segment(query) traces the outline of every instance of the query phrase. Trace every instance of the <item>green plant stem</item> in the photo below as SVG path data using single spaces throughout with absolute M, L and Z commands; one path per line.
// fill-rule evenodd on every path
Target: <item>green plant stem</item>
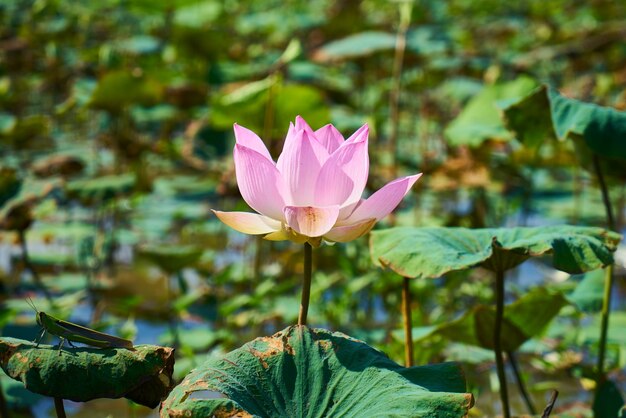
M 308 242 L 304 244 L 304 264 L 303 285 L 301 297 L 301 301 L 299 314 L 298 321 L 298 325 L 306 325 L 307 323 L 308 310 L 309 306 L 311 282 L 312 274 L 312 246 Z
M 605 272 L 604 290 L 601 317 L 601 331 L 599 345 L 599 350 L 597 366 L 597 387 L 599 387 L 604 378 L 604 368 L 606 347 L 610 313 L 613 283 L 613 264 L 606 267 Z
M 60 398 L 55 397 L 54 400 L 55 409 L 57 417 L 58 418 L 66 418 L 66 414 L 64 409 L 63 400 L 64 399 Z
M 495 292 L 496 298 L 496 314 L 494 332 L 494 340 L 493 340 L 495 356 L 496 360 L 497 372 L 500 388 L 500 394 L 502 405 L 504 418 L 510 418 L 510 410 L 507 387 L 502 346 L 501 343 L 501 334 L 503 321 L 504 307 L 504 270 L 497 270 L 496 273 Z
M 507 356 L 512 367 L 517 383 L 520 392 L 526 404 L 528 410 L 531 415 L 536 415 L 536 410 L 528 392 L 525 385 L 520 372 L 515 354 L 513 351 L 508 351 Z
M 402 298 L 402 307 L 404 327 L 405 337 L 405 367 L 412 367 L 414 355 L 413 354 L 412 325 L 411 304 L 410 281 L 409 277 L 403 277 Z
M 606 346 L 610 313 L 610 308 L 613 284 L 614 279 L 613 274 L 613 265 L 609 265 L 605 271 L 605 281 L 602 310 L 601 329 L 597 369 L 596 388 L 600 387 L 600 383 L 604 378 L 604 366 Z M 600 187 L 605 208 L 608 228 L 615 231 L 615 222 L 612 207 L 610 200 L 608 187 L 605 181 L 601 166 L 599 157 L 594 154 L 593 161 L 594 166 Z
M 24 264 L 29 270 L 33 276 L 34 281 L 43 293 L 48 301 L 52 302 L 52 297 L 49 291 L 44 284 L 41 279 L 39 275 L 31 262 L 27 247 L 26 234 L 26 230 L 19 230 L 18 232 L 22 255 L 22 260 Z

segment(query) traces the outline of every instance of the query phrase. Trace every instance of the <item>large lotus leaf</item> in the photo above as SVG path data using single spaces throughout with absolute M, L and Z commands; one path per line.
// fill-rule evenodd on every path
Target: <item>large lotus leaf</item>
M 570 304 L 560 292 L 553 292 L 540 287 L 532 290 L 505 308 L 502 332 L 502 346 L 505 351 L 514 351 L 527 341 L 541 333 L 564 306 Z M 418 338 L 413 338 L 415 342 L 427 339 L 435 335 L 441 335 L 450 340 L 493 350 L 493 331 L 495 324 L 495 308 L 492 306 L 478 305 L 456 320 L 433 327 L 426 332 L 421 333 Z
M 354 417 L 375 416 L 379 417 L 412 416 L 462 417 L 466 415 L 473 402 L 471 394 L 465 393 L 465 383 L 461 370 L 453 363 L 407 368 L 399 366 L 382 353 L 364 343 L 340 333 L 333 333 L 320 329 L 292 326 L 270 337 L 259 338 L 217 359 L 211 359 L 190 373 L 170 394 L 161 406 L 161 417 L 206 417 L 210 416 L 271 417 L 326 417 L 335 416 Z
M 413 278 L 436 278 L 450 271 L 461 270 L 481 265 L 492 270 L 504 270 L 514 267 L 529 258 L 550 255 L 554 268 L 573 274 L 601 268 L 614 262 L 612 254 L 621 239 L 621 235 L 600 228 L 563 225 L 562 226 L 472 229 L 439 227 L 423 228 L 399 227 L 372 232 L 370 240 L 370 252 L 375 263 L 389 268 L 403 276 Z
M 526 77 L 519 77 L 518 79 L 508 82 L 484 87 L 482 91 L 472 98 L 457 117 L 452 121 L 445 131 L 448 142 L 453 145 L 466 145 L 477 147 L 488 139 L 506 141 L 512 139 L 512 135 L 506 128 L 500 116 L 500 110 L 498 106 L 503 103 L 523 97 L 537 87 L 537 83 L 533 79 Z
M 0 365 L 8 376 L 23 383 L 26 388 L 32 392 L 52 397 L 82 402 L 98 398 L 116 398 L 125 397 L 137 403 L 153 408 L 166 396 L 172 385 L 172 377 L 174 361 L 173 348 L 146 345 L 136 346 L 134 350 L 122 349 L 65 348 L 59 353 L 58 348 L 48 345 L 35 346 L 33 342 L 4 337 L 0 340 Z
M 548 87 L 544 85 L 507 107 L 504 111 L 507 126 L 515 133 L 517 139 L 532 146 L 536 146 L 548 138 L 554 138 L 560 140 L 582 138 L 587 147 L 600 156 L 612 159 L 626 159 L 626 112 L 621 112 L 614 109 L 572 99 L 560 95 L 557 90 Z
M 139 254 L 145 257 L 165 271 L 172 273 L 179 271 L 196 263 L 203 254 L 203 250 L 198 247 L 190 245 L 162 244 L 146 244 L 139 247 Z

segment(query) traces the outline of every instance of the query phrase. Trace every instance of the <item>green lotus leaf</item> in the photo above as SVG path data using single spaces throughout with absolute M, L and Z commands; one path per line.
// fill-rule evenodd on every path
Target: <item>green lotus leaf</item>
M 544 288 L 535 288 L 514 302 L 506 306 L 502 330 L 502 348 L 506 351 L 514 351 L 527 341 L 543 332 L 550 322 L 559 312 L 561 308 L 569 304 L 568 300 L 559 292 L 550 291 Z M 493 350 L 493 331 L 495 323 L 495 308 L 492 306 L 478 305 L 456 320 L 433 327 L 414 338 L 414 342 L 425 340 L 435 335 L 440 335 L 452 341 L 463 343 Z
M 572 99 L 563 96 L 556 90 L 544 85 L 504 109 L 504 116 L 508 128 L 515 133 L 518 140 L 531 146 L 538 146 L 545 140 L 549 138 L 560 140 L 582 138 L 586 147 L 600 156 L 611 159 L 626 159 L 626 112 L 621 112 L 614 109 Z
M 551 255 L 554 268 L 573 274 L 585 272 L 603 267 L 613 262 L 613 254 L 622 235 L 600 228 L 563 225 L 563 226 L 474 229 L 437 227 L 423 228 L 399 227 L 371 232 L 370 251 L 375 263 L 389 268 L 403 276 L 413 278 L 436 278 L 448 272 L 481 266 L 494 271 L 511 269 L 529 258 Z
M 0 365 L 7 375 L 14 379 L 22 382 L 29 391 L 47 396 L 81 402 L 99 398 L 116 398 L 125 397 L 137 403 L 153 408 L 166 396 L 172 385 L 172 375 L 174 362 L 173 349 L 165 347 L 146 345 L 137 346 L 133 349 L 64 348 L 59 354 L 58 348 L 48 345 L 36 347 L 34 343 L 13 338 L 3 337 L 0 341 Z
M 335 416 L 354 417 L 375 416 L 382 417 L 401 416 L 424 417 L 464 417 L 473 403 L 472 395 L 466 392 L 463 374 L 456 364 L 449 363 L 407 368 L 399 366 L 382 353 L 364 343 L 340 333 L 294 325 L 272 336 L 256 339 L 218 359 L 210 359 L 192 372 L 172 391 L 161 407 L 161 417 L 197 417 L 220 416 L 261 417 L 326 417 Z

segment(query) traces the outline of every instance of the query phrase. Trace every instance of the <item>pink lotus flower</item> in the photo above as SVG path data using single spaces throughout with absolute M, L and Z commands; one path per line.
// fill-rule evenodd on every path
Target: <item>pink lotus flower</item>
M 368 145 L 368 126 L 364 125 L 346 140 L 330 123 L 314 132 L 302 117 L 297 116 L 295 124 L 290 124 L 281 155 L 275 163 L 263 142 L 254 132 L 235 124 L 234 129 L 236 140 L 234 155 L 237 183 L 244 200 L 258 213 L 213 211 L 220 220 L 235 230 L 248 234 L 264 234 L 267 240 L 290 240 L 300 243 L 308 242 L 314 246 L 320 245 L 322 239 L 332 242 L 346 242 L 357 238 L 369 232 L 376 222 L 389 214 L 400 202 L 421 174 L 400 178 L 387 184 L 368 198 L 360 199 L 367 182 L 369 168 Z

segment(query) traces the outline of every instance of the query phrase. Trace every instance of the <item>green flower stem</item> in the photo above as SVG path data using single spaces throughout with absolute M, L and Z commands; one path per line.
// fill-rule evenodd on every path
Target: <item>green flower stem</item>
M 308 242 L 304 244 L 304 270 L 303 285 L 301 297 L 301 301 L 299 314 L 298 321 L 298 325 L 306 325 L 309 305 L 312 271 L 312 247 Z
M 501 343 L 501 337 L 504 309 L 504 271 L 499 268 L 496 272 L 495 294 L 496 296 L 496 314 L 494 332 L 494 339 L 493 341 L 496 360 L 497 372 L 500 388 L 500 394 L 502 405 L 504 418 L 510 418 L 510 410 L 507 387 L 502 346 Z
M 55 409 L 57 417 L 58 418 L 66 418 L 66 414 L 64 409 L 63 400 L 62 398 L 56 398 L 55 396 L 54 401 Z
M 604 366 L 606 346 L 609 322 L 611 298 L 614 278 L 613 275 L 613 265 L 609 265 L 605 271 L 605 281 L 602 310 L 601 331 L 599 345 L 599 351 L 597 367 L 597 383 L 596 388 L 600 387 L 599 383 L 604 379 Z M 611 204 L 607 185 L 605 181 L 601 166 L 599 157 L 594 154 L 593 161 L 594 166 L 600 187 L 606 212 L 608 228 L 614 231 L 616 227 Z
M 525 402 L 530 415 L 536 415 L 537 413 L 531 398 L 525 385 L 520 372 L 515 354 L 513 351 L 508 351 L 507 356 L 512 367 L 513 372 L 517 382 L 518 388 Z
M 403 277 L 402 298 L 402 307 L 404 327 L 405 337 L 405 367 L 413 367 L 413 351 L 412 328 L 411 303 L 410 282 L 409 277 Z

